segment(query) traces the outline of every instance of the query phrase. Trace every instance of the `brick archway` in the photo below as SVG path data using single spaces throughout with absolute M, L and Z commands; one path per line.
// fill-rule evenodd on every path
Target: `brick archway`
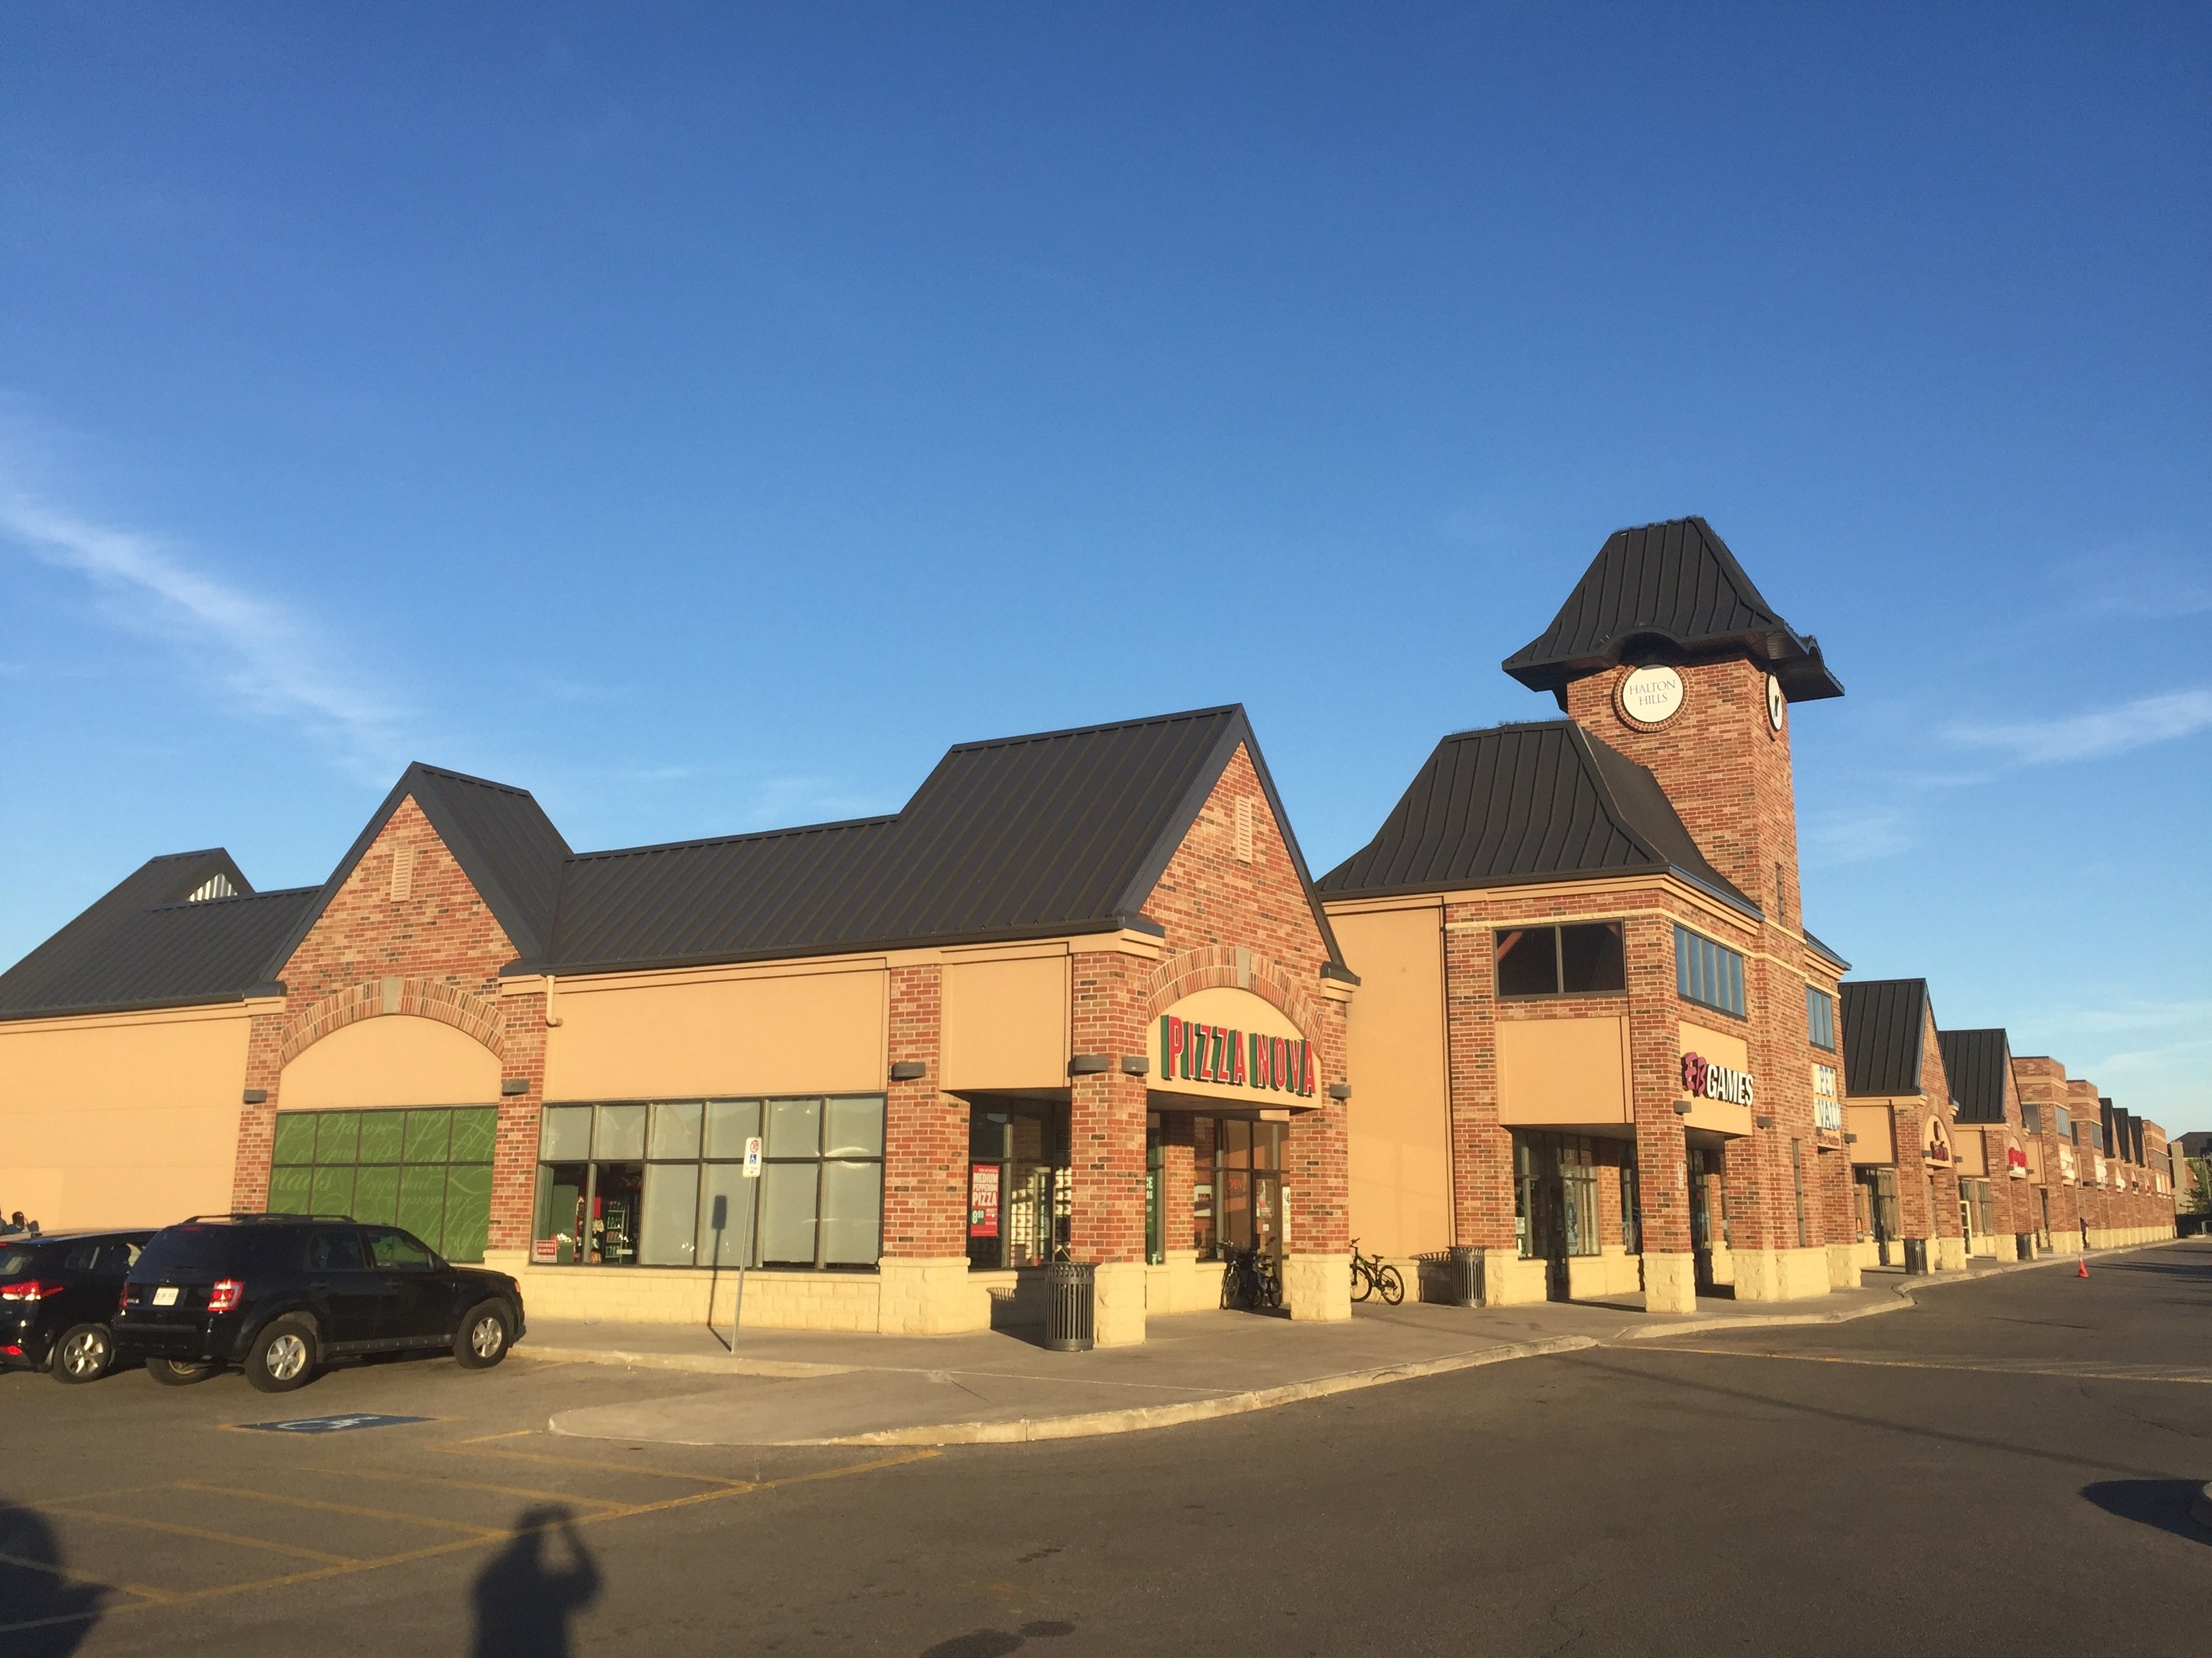
M 279 1050 L 280 1069 L 321 1039 L 355 1023 L 389 1014 L 430 1018 L 458 1029 L 505 1060 L 504 1031 L 496 999 L 465 992 L 441 981 L 403 977 L 367 981 L 323 997 L 300 1011 Z
M 1322 1029 L 1318 1005 L 1290 966 L 1243 946 L 1215 945 L 1177 953 L 1158 963 L 1147 981 L 1146 1005 L 1147 1019 L 1156 1017 L 1179 999 L 1200 990 L 1227 987 L 1249 991 L 1275 1006 L 1310 1038 L 1317 1036 Z

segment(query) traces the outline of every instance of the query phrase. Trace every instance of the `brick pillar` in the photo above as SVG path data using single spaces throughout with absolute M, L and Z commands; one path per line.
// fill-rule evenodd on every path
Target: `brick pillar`
M 1071 962 L 1071 1040 L 1073 1054 L 1107 1056 L 1107 1070 L 1071 1077 L 1070 1136 L 1072 1189 L 1071 1248 L 1073 1257 L 1097 1266 L 1094 1336 L 1101 1346 L 1143 1341 L 1147 1293 L 1144 1264 L 1146 1080 L 1121 1070 L 1121 1057 L 1146 1053 L 1139 964 L 1115 951 L 1088 951 Z
M 1188 1112 L 1163 1113 L 1160 1133 L 1162 1143 L 1161 1200 L 1163 1253 L 1170 1258 L 1195 1255 L 1193 1216 L 1194 1175 L 1194 1116 Z
M 969 1108 L 964 1100 L 939 1092 L 939 1042 L 941 1011 L 941 969 L 933 964 L 893 968 L 890 975 L 889 1064 L 920 1063 L 926 1068 L 921 1078 L 886 1084 L 886 1130 L 882 1254 L 890 1258 L 965 1260 Z
M 1510 1135 L 1498 1122 L 1491 928 L 1478 909 L 1463 906 L 1447 909 L 1444 938 L 1448 1078 L 1453 1173 L 1453 1236 L 1456 1244 L 1485 1253 L 1485 1300 L 1495 1305 L 1504 1298 L 1504 1284 L 1518 1256 L 1514 1226 L 1514 1175 Z
M 1317 1028 L 1310 1033 L 1316 1077 L 1316 1109 L 1293 1114 L 1286 1140 L 1285 1184 L 1291 1219 L 1283 1289 L 1293 1320 L 1345 1321 L 1351 1317 L 1348 1259 L 1350 1245 L 1347 1163 L 1347 1102 L 1329 1096 L 1329 1087 L 1346 1082 L 1346 1003 L 1324 999 L 1317 1004 Z
M 241 1104 L 231 1199 L 234 1210 L 251 1212 L 266 1208 L 273 1152 L 274 1121 L 277 1108 L 282 1071 L 281 1051 L 286 1018 L 281 1004 L 266 1011 L 251 1015 L 246 1070 L 241 1089 L 266 1090 L 266 1101 L 258 1104 Z
M 547 1042 L 544 993 L 541 990 L 501 997 L 498 1006 L 502 1027 L 501 1079 L 520 1078 L 527 1084 L 525 1093 L 511 1096 L 502 1093 L 499 1099 L 487 1260 L 496 1252 L 526 1260 L 532 1229 Z

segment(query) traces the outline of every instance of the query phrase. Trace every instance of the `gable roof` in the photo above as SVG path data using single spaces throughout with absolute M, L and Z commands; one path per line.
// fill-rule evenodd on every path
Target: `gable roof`
M 1706 861 L 1653 774 L 1570 720 L 1510 724 L 1443 738 L 1370 842 L 1322 878 L 1320 889 L 1328 896 L 1372 896 L 1487 887 L 1584 876 L 1671 872 L 1755 917 L 1760 909 Z
M 1614 531 L 1547 629 L 1502 664 L 1505 671 L 1532 689 L 1562 692 L 1570 681 L 1618 664 L 1639 642 L 1663 641 L 1678 652 L 1705 657 L 1744 653 L 1777 675 L 1791 701 L 1841 696 L 1844 688 L 1825 665 L 1816 639 L 1796 633 L 1759 592 L 1727 546 L 1700 516 Z
M 542 959 L 517 968 L 574 971 L 765 958 L 926 943 L 975 942 L 1147 926 L 1140 909 L 1240 744 L 1248 751 L 1334 964 L 1343 961 L 1243 708 L 1233 706 L 960 745 L 951 748 L 897 815 L 576 857 L 567 864 L 551 943 Z
M 1960 1122 L 1996 1124 L 2005 1122 L 2005 1092 L 2012 1070 L 2008 1034 L 2001 1028 L 1939 1032 L 1938 1039 L 1948 1083 Z
M 11 1019 L 197 1005 L 238 999 L 263 980 L 270 947 L 293 926 L 313 895 L 311 888 L 257 894 L 226 850 L 216 848 L 153 858 L 0 976 L 0 1018 Z M 236 896 L 190 902 L 187 897 L 217 874 L 228 879 Z
M 1846 1095 L 1894 1096 L 1943 1092 L 1943 1080 L 1923 1078 L 1923 1031 L 1933 1013 L 1924 978 L 1882 981 L 1844 981 L 1841 987 Z
M 550 934 L 564 860 L 571 855 L 568 844 L 528 791 L 416 762 L 409 765 L 269 963 L 264 977 L 275 980 L 404 800 L 411 797 L 523 957 L 541 954 Z

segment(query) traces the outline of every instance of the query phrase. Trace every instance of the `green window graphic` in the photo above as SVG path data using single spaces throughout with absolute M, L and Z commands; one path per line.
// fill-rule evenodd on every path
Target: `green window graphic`
M 481 1261 L 488 1236 L 496 1112 L 493 1107 L 280 1113 L 276 1120 L 269 1205 L 271 1211 L 347 1215 L 366 1223 L 398 1224 L 453 1260 Z

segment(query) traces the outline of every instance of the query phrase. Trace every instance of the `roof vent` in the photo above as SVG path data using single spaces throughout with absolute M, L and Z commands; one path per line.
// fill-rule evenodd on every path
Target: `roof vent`
M 236 890 L 226 874 L 217 872 L 187 896 L 186 902 L 197 902 L 236 896 Z

